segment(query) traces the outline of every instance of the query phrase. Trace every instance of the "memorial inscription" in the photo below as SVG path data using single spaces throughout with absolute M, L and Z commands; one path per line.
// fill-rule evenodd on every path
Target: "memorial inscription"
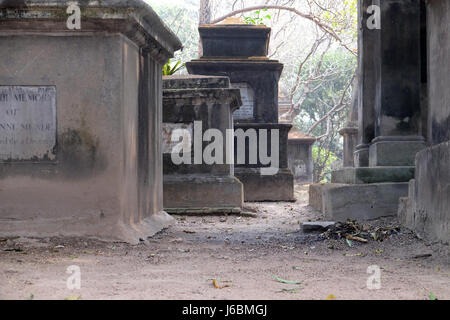
M 252 120 L 254 116 L 254 92 L 252 88 L 246 83 L 232 83 L 231 86 L 235 89 L 240 89 L 241 92 L 242 106 L 237 110 L 233 113 L 233 118 L 236 120 Z
M 53 86 L 0 86 L 0 161 L 51 160 L 55 159 L 54 148 L 56 144 L 56 88 Z
M 162 123 L 162 136 L 163 154 L 171 154 L 174 147 L 180 143 L 179 141 L 172 141 L 173 136 L 175 130 L 180 130 L 181 137 L 176 136 L 184 142 L 183 149 L 191 149 L 192 145 L 193 129 L 193 123 L 188 124 L 178 123 Z

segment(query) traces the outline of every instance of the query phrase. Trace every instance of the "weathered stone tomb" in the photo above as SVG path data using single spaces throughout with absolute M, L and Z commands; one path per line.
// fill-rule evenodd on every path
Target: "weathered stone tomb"
M 245 159 L 241 161 L 243 154 L 237 149 L 239 145 L 235 144 L 236 150 L 235 175 L 244 185 L 244 193 L 245 201 L 293 201 L 293 176 L 288 167 L 287 154 L 287 147 L 288 135 L 291 125 L 278 123 L 278 82 L 284 65 L 275 60 L 270 60 L 267 56 L 271 29 L 260 25 L 230 24 L 206 25 L 199 27 L 203 50 L 201 59 L 190 61 L 186 65 L 190 74 L 228 76 L 233 87 L 241 90 L 243 106 L 233 113 L 235 131 L 239 134 L 251 134 L 253 130 L 257 135 L 247 139 L 245 145 Z M 265 138 L 264 131 L 270 138 L 276 131 L 279 155 L 276 174 L 262 174 L 262 169 L 272 166 L 261 161 L 260 152 L 266 149 L 271 151 L 274 145 L 269 141 L 260 145 Z M 256 161 L 252 161 L 249 152 L 253 146 L 257 146 L 255 153 L 259 156 Z M 264 136 L 259 136 L 262 131 Z
M 332 173 L 332 184 L 322 184 L 312 185 L 310 189 L 310 204 L 334 220 L 359 219 L 368 219 L 397 214 L 398 200 L 408 194 L 408 181 L 414 177 L 414 164 L 416 153 L 426 146 L 425 141 L 426 131 L 424 127 L 426 116 L 421 98 L 423 89 L 423 69 L 422 60 L 424 52 L 422 45 L 425 41 L 421 29 L 424 12 L 420 0 L 399 1 L 395 0 L 374 1 L 370 0 L 359 0 L 359 38 L 358 137 L 358 144 L 355 154 L 355 167 L 346 167 Z M 380 9 L 381 28 L 368 28 L 368 20 L 372 15 L 366 11 L 372 5 L 377 5 Z M 350 151 L 352 130 L 344 130 L 343 133 Z M 346 165 L 352 165 L 347 151 L 346 156 Z
M 144 1 L 80 1 L 81 29 L 71 29 L 67 26 L 69 1 L 28 1 L 0 1 L 0 234 L 28 236 L 89 236 L 105 239 L 135 242 L 152 235 L 173 221 L 163 210 L 163 183 L 161 141 L 162 103 L 162 66 L 182 44 Z
M 309 184 L 313 182 L 313 171 L 314 167 L 312 153 L 312 149 L 313 145 L 316 141 L 316 138 L 302 134 L 298 129 L 292 128 L 288 136 L 288 168 L 292 171 L 296 184 Z
M 240 90 L 231 88 L 228 77 L 196 76 L 166 76 L 163 81 L 164 91 L 163 97 L 164 179 L 164 209 L 170 213 L 240 213 L 243 203 L 243 184 L 234 177 L 234 151 L 233 147 L 234 135 L 232 113 L 241 106 Z M 184 130 L 184 137 L 181 132 L 175 139 L 176 130 Z M 180 153 L 186 153 L 183 160 Z M 181 144 L 180 148 L 176 147 Z

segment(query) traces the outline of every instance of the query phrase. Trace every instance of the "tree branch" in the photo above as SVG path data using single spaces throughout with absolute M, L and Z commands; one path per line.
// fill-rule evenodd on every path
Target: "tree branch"
M 351 78 L 351 79 L 347 84 L 344 90 L 339 102 L 334 106 L 320 119 L 313 125 L 308 129 L 307 134 L 311 134 L 311 133 L 319 124 L 333 115 L 340 107 L 344 106 L 344 101 L 346 93 L 347 95 L 348 90 L 353 82 L 355 75 Z

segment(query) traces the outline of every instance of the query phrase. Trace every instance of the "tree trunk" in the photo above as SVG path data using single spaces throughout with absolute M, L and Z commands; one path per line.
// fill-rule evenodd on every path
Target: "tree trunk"
M 199 26 L 206 24 L 210 24 L 211 22 L 211 1 L 213 0 L 200 0 L 199 21 Z M 200 57 L 202 56 L 203 52 L 201 40 L 199 40 L 198 52 Z

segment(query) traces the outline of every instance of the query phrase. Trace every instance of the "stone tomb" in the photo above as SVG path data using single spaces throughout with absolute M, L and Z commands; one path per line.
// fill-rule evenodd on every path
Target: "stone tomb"
M 241 90 L 243 106 L 233 114 L 235 131 L 252 129 L 258 131 L 258 140 L 254 143 L 259 144 L 259 136 L 260 130 L 267 130 L 269 137 L 275 129 L 279 131 L 279 171 L 273 175 L 264 175 L 260 173 L 263 166 L 258 159 L 258 163 L 250 163 L 247 156 L 245 164 L 236 162 L 235 174 L 244 185 L 245 201 L 293 201 L 293 176 L 287 165 L 287 147 L 288 133 L 292 125 L 278 123 L 278 83 L 283 67 L 279 61 L 267 59 L 271 28 L 260 25 L 232 24 L 223 24 L 219 25 L 202 25 L 199 29 L 203 50 L 202 58 L 186 63 L 189 74 L 228 76 L 233 87 Z M 267 150 L 271 150 L 270 143 Z M 236 151 L 236 157 L 240 155 Z
M 292 128 L 288 136 L 288 167 L 292 172 L 294 176 L 295 182 L 298 184 L 309 184 L 313 182 L 313 170 L 314 168 L 312 154 L 312 145 L 316 142 L 316 138 L 302 134 L 298 129 Z
M 164 209 L 170 213 L 213 213 L 217 212 L 234 213 L 240 212 L 243 204 L 243 184 L 234 176 L 233 155 L 234 151 L 232 145 L 234 139 L 232 113 L 241 106 L 240 90 L 231 88 L 228 77 L 186 76 L 171 76 L 164 79 L 163 109 L 164 171 Z M 219 146 L 223 156 L 212 164 L 203 156 L 207 151 L 208 145 L 222 142 Z M 181 151 L 175 147 L 179 142 L 184 149 L 190 151 L 186 160 L 181 163 L 177 160 L 174 162 L 172 153 Z M 222 141 L 212 138 L 207 142 L 204 136 L 210 129 L 217 129 Z M 185 129 L 181 143 L 179 138 L 173 139 L 172 137 L 176 129 Z
M 313 162 L 312 149 L 313 145 L 317 139 L 314 137 L 303 134 L 299 129 L 293 126 L 288 135 L 288 166 L 293 174 L 296 184 L 309 184 L 313 182 L 313 172 L 314 166 Z M 280 96 L 279 105 L 279 119 L 280 123 L 293 124 L 293 116 L 290 112 L 291 104 L 287 98 Z
M 359 219 L 373 219 L 381 216 L 396 215 L 399 199 L 408 195 L 408 181 L 414 178 L 416 153 L 425 147 L 425 129 L 423 125 L 426 114 L 421 97 L 421 80 L 424 79 L 421 60 L 424 39 L 421 33 L 421 25 L 424 12 L 420 0 L 412 0 L 403 2 L 396 0 L 384 0 L 379 3 L 382 27 L 378 29 L 367 29 L 367 20 L 370 16 L 366 9 L 373 4 L 373 0 L 359 0 L 359 51 L 358 142 L 355 153 L 355 167 L 348 167 L 332 172 L 332 184 L 316 184 L 310 186 L 310 205 L 321 211 L 334 220 Z M 349 151 L 354 143 L 347 140 Z
M 0 2 L 0 131 L 0 236 L 85 236 L 136 243 L 168 226 L 173 219 L 163 211 L 162 183 L 163 179 L 160 135 L 162 114 L 162 66 L 181 46 L 179 40 L 164 25 L 153 10 L 142 1 L 86 2 L 81 5 L 82 30 L 69 30 L 66 23 L 68 15 L 66 11 L 70 1 L 30 1 L 23 5 L 22 1 Z

